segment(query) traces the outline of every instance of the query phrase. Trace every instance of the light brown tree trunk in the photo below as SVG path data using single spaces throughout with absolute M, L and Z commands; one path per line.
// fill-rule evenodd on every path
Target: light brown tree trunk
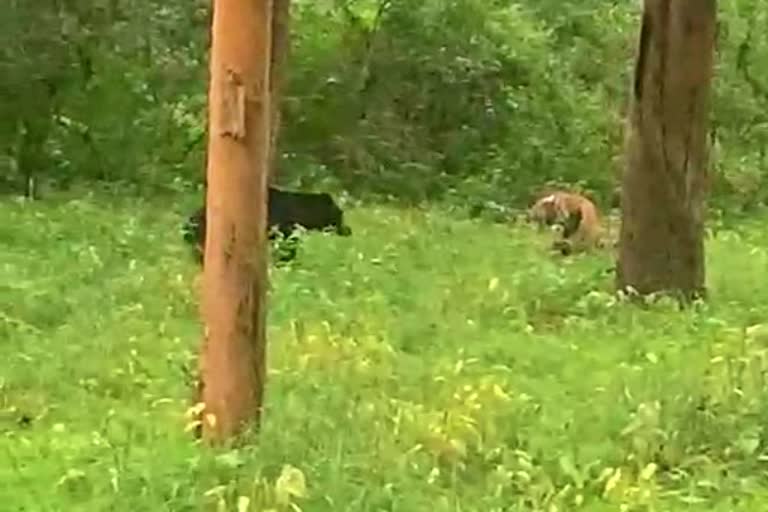
M 270 90 L 269 81 L 272 0 L 215 0 L 212 27 L 209 104 L 209 134 L 207 180 L 207 220 L 202 310 L 205 326 L 205 335 L 201 356 L 202 398 L 205 408 L 202 415 L 203 437 L 213 441 L 220 441 L 236 435 L 250 424 L 258 425 L 262 404 L 265 370 L 265 323 L 267 274 L 265 245 L 266 235 L 266 196 L 270 135 Z
M 716 12 L 716 0 L 645 0 L 627 135 L 627 161 L 622 178 L 622 213 L 616 283 L 620 289 L 632 288 L 641 294 L 671 292 L 689 298 L 704 292 L 705 285 L 704 228 L 705 201 L 708 183 L 708 133 L 711 81 L 713 70 Z
M 269 161 L 269 181 L 273 182 L 276 176 L 279 147 L 279 138 L 281 126 L 281 93 L 285 84 L 285 67 L 290 47 L 290 0 L 273 0 L 272 35 L 271 63 L 270 74 L 271 110 L 271 139 Z

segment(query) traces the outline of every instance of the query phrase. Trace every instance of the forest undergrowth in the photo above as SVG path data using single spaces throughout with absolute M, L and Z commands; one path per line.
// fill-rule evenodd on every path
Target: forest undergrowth
M 378 205 L 347 205 L 352 238 L 308 235 L 294 264 L 271 270 L 267 404 L 262 432 L 251 446 L 218 453 L 200 448 L 185 431 L 200 333 L 195 262 L 180 239 L 179 224 L 195 203 L 192 197 L 146 199 L 98 193 L 87 196 L 60 196 L 37 202 L 3 200 L 0 205 L 0 488 L 3 511 L 201 510 L 411 511 L 594 510 L 768 510 L 767 450 L 768 290 L 764 285 L 768 256 L 765 216 L 739 222 L 738 229 L 717 228 L 707 239 L 709 300 L 682 311 L 671 301 L 632 306 L 612 293 L 611 254 L 601 253 L 563 259 L 547 253 L 547 236 L 521 223 L 489 223 L 448 207 L 399 209 Z

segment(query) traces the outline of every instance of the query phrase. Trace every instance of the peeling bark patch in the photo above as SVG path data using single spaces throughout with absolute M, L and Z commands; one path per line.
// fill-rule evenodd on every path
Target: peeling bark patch
M 689 100 L 686 112 L 686 132 L 684 152 L 683 171 L 685 178 L 685 190 L 686 206 L 691 202 L 691 191 L 693 187 L 692 181 L 694 174 L 700 170 L 693 170 L 689 169 L 689 164 L 691 156 L 691 148 L 694 129 L 696 106 L 698 102 L 697 87 L 693 86 L 688 94 Z
M 635 69 L 634 90 L 635 99 L 639 101 L 642 97 L 643 89 L 643 80 L 645 68 L 647 60 L 648 44 L 650 40 L 652 28 L 650 15 L 645 11 L 642 18 L 641 29 L 638 50 L 638 55 Z
M 658 32 L 658 45 L 660 69 L 659 71 L 657 107 L 657 115 L 661 133 L 660 143 L 661 151 L 663 158 L 663 167 L 662 171 L 666 177 L 670 175 L 670 160 L 667 146 L 668 134 L 664 112 L 665 108 L 665 88 L 668 71 L 669 29 L 670 12 L 671 8 L 670 0 L 664 0 L 660 9 L 661 20 L 659 24 L 661 28 Z
M 244 140 L 246 133 L 246 91 L 239 74 L 229 68 L 225 74 L 225 78 L 222 85 L 222 104 L 221 111 L 222 115 L 219 130 L 221 135 L 231 137 L 237 140 Z
M 226 263 L 229 264 L 232 259 L 234 253 L 234 249 L 236 241 L 236 229 L 234 224 L 230 224 L 230 231 L 225 244 L 224 253 Z
M 253 302 L 249 292 L 246 296 L 242 297 L 238 303 L 236 314 L 240 332 L 247 333 L 252 333 L 252 312 Z
M 692 19 L 688 17 L 685 21 L 684 28 L 684 33 L 686 36 L 690 36 L 694 31 L 694 23 Z

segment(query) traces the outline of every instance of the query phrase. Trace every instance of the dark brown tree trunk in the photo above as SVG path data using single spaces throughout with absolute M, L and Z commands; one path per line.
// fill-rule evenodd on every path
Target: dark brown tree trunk
M 704 223 L 705 202 L 708 183 L 708 132 L 711 82 L 713 70 L 716 14 L 716 0 L 645 0 L 645 5 L 636 64 L 632 101 L 627 128 L 626 166 L 622 178 L 621 206 L 622 210 L 616 283 L 621 290 L 630 287 L 641 294 L 671 292 L 690 299 L 705 291 Z
M 273 0 L 272 37 L 270 80 L 271 104 L 271 137 L 269 161 L 269 181 L 273 182 L 276 176 L 279 147 L 279 139 L 281 124 L 281 95 L 285 82 L 285 67 L 290 47 L 290 0 Z
M 262 404 L 265 370 L 265 323 L 267 274 L 265 245 L 266 235 L 266 203 L 271 114 L 269 75 L 271 48 L 272 1 L 263 0 L 215 0 L 213 12 L 210 75 L 207 186 L 207 221 L 202 310 L 205 326 L 205 335 L 201 356 L 201 396 L 204 407 L 201 420 L 204 437 L 212 441 L 220 441 L 235 436 L 251 424 L 258 426 Z

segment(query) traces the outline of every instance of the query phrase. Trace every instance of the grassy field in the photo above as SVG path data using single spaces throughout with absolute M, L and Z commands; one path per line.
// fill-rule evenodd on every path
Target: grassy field
M 683 312 L 667 301 L 643 307 L 627 305 L 611 294 L 610 255 L 604 254 L 561 260 L 546 254 L 546 238 L 526 227 L 483 223 L 446 210 L 408 210 L 371 206 L 349 208 L 353 237 L 309 236 L 295 265 L 271 271 L 268 402 L 263 431 L 251 447 L 219 454 L 193 443 L 185 430 L 200 329 L 193 281 L 197 268 L 180 238 L 179 223 L 196 198 L 146 200 L 100 195 L 73 200 L 62 197 L 31 204 L 3 198 L 0 204 L 0 494 L 1 511 L 151 511 L 242 510 L 491 512 L 504 510 L 585 511 L 768 510 L 768 451 L 763 430 L 768 423 L 768 328 L 760 325 L 768 320 L 768 235 L 763 218 L 740 224 L 737 231 L 721 229 L 708 242 L 709 302 Z

